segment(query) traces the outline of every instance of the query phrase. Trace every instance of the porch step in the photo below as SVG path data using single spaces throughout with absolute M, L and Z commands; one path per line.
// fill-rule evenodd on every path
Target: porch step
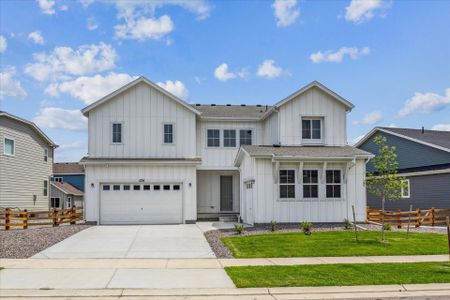
M 222 215 L 224 216 L 219 216 L 219 221 L 222 222 L 238 222 L 238 215 Z

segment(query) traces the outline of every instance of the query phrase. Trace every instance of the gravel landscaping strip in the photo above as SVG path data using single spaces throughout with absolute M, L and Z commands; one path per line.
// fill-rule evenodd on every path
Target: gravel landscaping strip
M 57 227 L 43 227 L 27 229 L 1 230 L 0 233 L 0 258 L 28 258 L 57 243 L 69 237 L 74 234 L 90 227 L 90 225 L 80 225 L 65 225 Z
M 234 258 L 230 251 L 220 239 L 221 237 L 232 236 L 256 235 L 261 234 L 271 233 L 271 224 L 258 224 L 253 227 L 246 227 L 245 231 L 240 235 L 231 229 L 213 230 L 209 231 L 204 234 L 213 251 L 218 258 Z M 346 230 L 342 223 L 314 223 L 311 229 L 312 232 L 325 231 L 341 231 Z M 442 234 L 446 233 L 446 228 L 432 227 L 418 227 L 410 226 L 410 232 L 438 233 Z M 284 223 L 282 224 L 277 224 L 277 228 L 276 232 L 301 232 L 299 224 L 291 223 Z M 381 230 L 380 225 L 360 223 L 359 226 L 371 231 L 377 231 Z M 392 225 L 391 231 L 407 231 L 406 226 L 400 229 Z M 360 228 L 357 230 L 364 230 Z

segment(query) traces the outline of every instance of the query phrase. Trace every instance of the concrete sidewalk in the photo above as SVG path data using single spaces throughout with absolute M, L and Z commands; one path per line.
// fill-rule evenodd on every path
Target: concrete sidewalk
M 67 299 L 67 297 L 76 297 L 76 299 L 90 299 L 94 298 L 101 299 L 174 299 L 227 299 L 244 300 L 256 299 L 260 300 L 271 299 L 344 299 L 441 299 L 447 299 L 450 295 L 450 284 L 413 284 L 409 285 L 390 285 L 368 286 L 326 287 L 271 288 L 235 289 L 183 289 L 175 290 L 153 289 L 110 289 L 88 290 L 1 290 L 0 298 L 7 298 L 11 299 L 22 298 L 57 299 Z

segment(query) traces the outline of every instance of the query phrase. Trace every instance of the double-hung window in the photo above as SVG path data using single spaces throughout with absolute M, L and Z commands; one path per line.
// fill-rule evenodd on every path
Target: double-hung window
M 316 118 L 303 118 L 302 121 L 302 139 L 305 141 L 316 142 L 320 142 L 322 139 L 322 119 Z
M 220 147 L 220 130 L 218 129 L 208 129 L 207 132 L 207 146 L 210 147 Z
M 174 125 L 172 124 L 164 124 L 164 144 L 173 144 L 174 142 Z
M 60 198 L 58 197 L 54 197 L 50 199 L 50 204 L 51 208 L 59 208 L 60 206 Z
M 15 152 L 15 148 L 14 141 L 13 139 L 5 138 L 4 139 L 4 153 L 5 155 L 14 156 Z
M 326 170 L 326 198 L 341 198 L 341 171 L 339 170 Z
M 406 179 L 402 182 L 404 186 L 401 187 L 401 198 L 410 198 L 410 183 L 409 179 Z
M 223 146 L 226 147 L 236 147 L 236 130 L 224 130 L 223 132 L 224 138 L 223 136 L 224 142 Z
M 318 170 L 303 170 L 303 197 L 306 198 L 318 198 L 319 191 L 318 180 Z
M 280 170 L 279 173 L 279 187 L 280 199 L 295 199 L 295 170 Z
M 240 130 L 240 145 L 252 145 L 252 130 Z
M 122 123 L 112 123 L 112 143 L 118 144 L 122 143 Z

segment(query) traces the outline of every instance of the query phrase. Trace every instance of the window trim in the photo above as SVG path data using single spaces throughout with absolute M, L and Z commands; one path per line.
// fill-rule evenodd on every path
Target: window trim
M 338 200 L 343 198 L 343 173 L 342 169 L 336 168 L 331 168 L 329 169 L 324 169 L 325 175 L 325 183 L 324 181 L 325 189 L 325 199 L 329 199 L 333 200 L 334 199 Z M 334 183 L 327 183 L 326 176 L 326 171 L 339 171 L 340 173 L 340 183 L 337 184 L 333 182 Z M 340 187 L 340 197 L 327 197 L 327 190 L 326 190 L 328 185 L 332 185 L 335 186 L 339 185 Z
M 278 197 L 280 200 L 281 201 L 286 201 L 293 200 L 297 199 L 297 170 L 292 168 L 280 168 L 278 174 Z M 281 171 L 294 171 L 294 182 L 292 183 L 281 183 Z M 283 185 L 284 186 L 294 186 L 294 197 L 281 197 L 281 191 L 280 187 Z
M 325 129 L 324 125 L 325 121 L 325 117 L 323 116 L 301 116 L 300 121 L 300 137 L 302 144 L 324 144 L 325 138 Z M 313 134 L 313 130 L 312 123 L 313 120 L 319 120 L 320 122 L 320 134 L 321 138 L 319 139 L 314 139 L 312 138 Z M 306 122 L 307 120 L 311 122 L 310 132 L 311 136 L 311 138 L 303 138 L 303 123 L 304 119 Z
M 309 200 L 320 200 L 321 198 L 321 191 L 320 186 L 324 184 L 321 184 L 320 173 L 320 169 L 314 168 L 309 168 L 307 169 L 303 169 L 302 172 L 302 181 L 301 185 L 302 189 L 302 194 L 301 192 L 302 199 Z M 303 179 L 303 172 L 305 171 L 317 171 L 317 183 L 305 183 Z M 317 197 L 304 197 L 304 187 L 305 185 L 309 186 L 313 185 L 317 185 Z
M 49 154 L 49 152 L 48 148 L 44 148 L 44 162 L 47 162 L 48 160 Z
M 206 128 L 206 147 L 208 148 L 212 148 L 212 149 L 216 148 L 220 148 L 221 146 L 221 129 L 217 128 Z M 219 140 L 219 145 L 217 146 L 209 146 L 208 141 L 208 131 L 210 131 L 211 130 L 217 130 L 219 133 L 218 142 Z
M 7 156 L 14 157 L 16 152 L 15 149 L 16 149 L 15 144 L 15 139 L 7 136 L 5 136 L 3 142 L 3 154 Z M 13 154 L 6 153 L 6 140 L 11 140 L 13 142 L 12 153 Z
M 401 198 L 404 199 L 409 199 L 410 197 L 410 179 L 406 179 L 402 181 L 407 183 L 407 189 L 408 193 L 406 197 L 404 194 L 405 189 L 402 187 L 401 188 Z
M 235 129 L 230 129 L 226 128 L 228 129 L 223 129 L 222 131 L 223 147 L 226 148 L 236 148 L 238 147 L 237 136 L 237 130 Z M 225 131 L 233 131 L 235 132 L 234 141 L 234 146 L 226 146 L 225 143 Z M 229 137 L 227 140 L 231 140 Z
M 249 144 L 242 144 L 241 141 L 241 131 L 251 131 L 251 143 L 250 145 L 254 145 L 254 132 L 255 132 L 254 128 L 245 128 L 247 129 L 240 128 L 239 131 L 239 146 L 243 145 L 247 145 Z
M 114 145 L 123 145 L 124 143 L 124 122 L 118 121 L 114 121 L 110 123 L 110 130 L 111 144 Z M 115 124 L 120 124 L 121 126 L 121 142 L 114 142 L 114 135 L 113 128 Z
M 174 122 L 163 122 L 162 125 L 162 144 L 165 145 L 175 145 L 176 141 L 175 137 L 176 131 L 176 127 Z M 171 125 L 172 127 L 172 142 L 170 143 L 166 143 L 165 140 L 165 125 Z

